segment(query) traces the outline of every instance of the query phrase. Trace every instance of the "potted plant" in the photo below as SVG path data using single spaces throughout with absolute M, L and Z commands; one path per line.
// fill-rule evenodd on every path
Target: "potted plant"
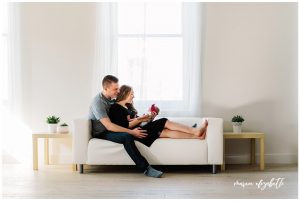
M 65 123 L 61 124 L 58 128 L 58 133 L 68 133 L 69 132 L 69 128 L 67 124 Z
M 233 132 L 236 133 L 241 133 L 242 131 L 242 123 L 244 120 L 242 116 L 238 115 L 237 115 L 232 118 Z
M 60 117 L 52 116 L 48 116 L 47 119 L 48 127 L 48 131 L 51 133 L 56 133 L 57 131 L 57 125 L 60 121 Z

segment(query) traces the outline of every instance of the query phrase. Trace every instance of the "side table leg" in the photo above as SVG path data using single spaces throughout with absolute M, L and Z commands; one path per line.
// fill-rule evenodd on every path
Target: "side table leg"
M 260 140 L 260 170 L 264 170 L 265 165 L 264 156 L 264 137 L 261 137 Z
M 225 171 L 225 139 L 223 139 L 223 164 L 221 166 L 221 171 Z
M 77 164 L 72 164 L 72 169 L 73 171 L 77 171 Z
M 49 165 L 49 140 L 50 139 L 46 138 L 44 140 L 44 163 L 45 165 Z
M 38 170 L 38 139 L 36 137 L 32 137 L 33 149 L 32 151 L 33 155 L 33 170 Z
M 255 154 L 256 150 L 255 143 L 255 138 L 251 138 L 251 163 L 252 165 L 256 163 L 256 152 Z

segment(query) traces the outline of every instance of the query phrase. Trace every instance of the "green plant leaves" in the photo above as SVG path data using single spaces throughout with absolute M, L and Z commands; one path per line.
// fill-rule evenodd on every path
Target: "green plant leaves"
M 60 117 L 57 117 L 53 115 L 52 116 L 48 116 L 47 119 L 47 123 L 50 124 L 56 124 L 60 122 Z
M 232 122 L 243 122 L 244 120 L 244 118 L 242 117 L 243 116 L 237 115 L 232 118 Z

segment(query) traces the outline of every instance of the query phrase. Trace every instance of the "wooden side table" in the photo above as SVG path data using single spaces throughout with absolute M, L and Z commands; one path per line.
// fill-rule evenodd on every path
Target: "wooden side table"
M 73 136 L 69 133 L 63 134 L 54 133 L 50 133 L 44 132 L 46 133 L 40 132 L 42 133 L 34 133 L 32 134 L 33 150 L 33 170 L 38 170 L 38 139 L 40 138 L 44 138 L 44 161 L 46 165 L 49 165 L 49 139 L 51 138 L 55 139 L 56 138 L 70 138 Z M 72 168 L 74 172 L 75 171 L 77 170 L 77 166 L 76 164 L 72 164 Z
M 259 139 L 260 141 L 260 170 L 264 170 L 265 165 L 264 156 L 264 133 L 254 132 L 246 132 L 238 133 L 228 132 L 224 132 L 223 138 L 224 136 L 223 153 L 223 165 L 221 166 L 221 170 L 224 171 L 225 171 L 225 140 L 228 139 L 251 139 L 251 164 L 255 164 L 255 139 Z

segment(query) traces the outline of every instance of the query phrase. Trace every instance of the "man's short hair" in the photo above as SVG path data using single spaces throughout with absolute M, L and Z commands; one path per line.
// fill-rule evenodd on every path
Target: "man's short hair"
M 118 78 L 112 75 L 107 75 L 103 78 L 102 82 L 102 86 L 103 88 L 108 86 L 112 83 L 118 83 Z

